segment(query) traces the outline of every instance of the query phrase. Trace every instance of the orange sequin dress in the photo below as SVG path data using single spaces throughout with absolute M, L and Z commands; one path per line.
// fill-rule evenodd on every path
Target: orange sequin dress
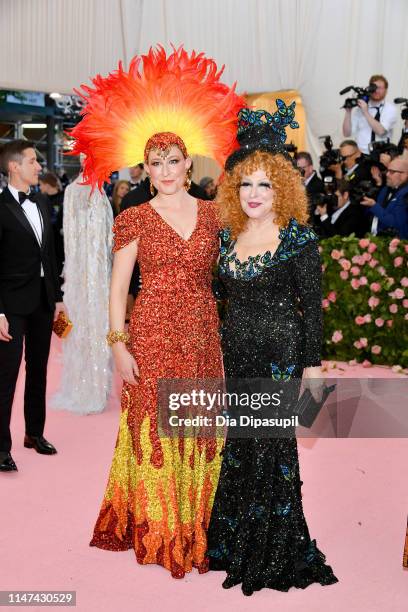
M 138 258 L 142 279 L 142 288 L 137 297 L 129 325 L 130 349 L 138 364 L 140 376 L 138 385 L 123 384 L 120 425 L 109 480 L 91 544 L 100 548 L 118 551 L 133 548 L 140 564 L 159 564 L 171 571 L 173 577 L 181 578 L 195 566 L 202 572 L 207 571 L 206 534 L 220 471 L 222 439 L 159 438 L 157 427 L 157 381 L 162 378 L 178 378 L 201 379 L 222 377 L 222 362 L 216 304 L 211 291 L 211 271 L 218 253 L 218 221 L 213 203 L 199 200 L 196 227 L 188 240 L 182 239 L 161 217 L 149 203 L 127 209 L 117 217 L 114 226 L 115 239 L 114 252 L 138 238 Z

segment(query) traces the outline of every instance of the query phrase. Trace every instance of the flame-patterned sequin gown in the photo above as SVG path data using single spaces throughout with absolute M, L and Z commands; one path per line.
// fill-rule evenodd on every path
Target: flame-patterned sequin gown
M 138 258 L 142 279 L 142 288 L 136 300 L 129 327 L 131 352 L 139 367 L 140 379 L 136 386 L 123 383 L 120 425 L 109 480 L 91 544 L 100 548 L 118 551 L 133 548 L 139 564 L 159 564 L 170 570 L 173 577 L 181 578 L 195 566 L 201 572 L 207 571 L 206 548 L 206 534 L 220 471 L 222 441 L 218 439 L 159 438 L 157 427 L 157 382 L 162 378 L 214 379 L 222 377 L 222 364 L 216 304 L 211 289 L 211 272 L 218 253 L 218 222 L 213 202 L 199 201 L 196 227 L 188 240 L 182 239 L 161 217 L 149 203 L 127 209 L 116 218 L 114 252 L 138 238 Z

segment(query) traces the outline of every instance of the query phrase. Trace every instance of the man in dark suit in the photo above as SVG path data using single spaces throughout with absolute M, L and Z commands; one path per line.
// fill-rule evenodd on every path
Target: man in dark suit
M 390 161 L 386 173 L 387 181 L 387 185 L 381 189 L 376 200 L 367 197 L 362 199 L 361 204 L 367 207 L 368 214 L 372 215 L 370 227 L 371 233 L 375 235 L 392 235 L 404 239 L 408 239 L 408 161 L 400 156 Z
M 352 205 L 350 201 L 350 186 L 348 182 L 344 180 L 340 180 L 337 184 L 337 188 L 335 194 L 337 197 L 337 207 L 329 216 L 327 208 L 327 204 L 320 204 L 316 207 L 316 211 L 320 216 L 320 221 L 319 232 L 320 236 L 324 238 L 336 235 L 343 236 L 348 236 L 353 233 L 360 236 L 362 224 L 362 213 L 359 205 Z
M 0 195 L 0 471 L 18 470 L 10 452 L 12 444 L 10 429 L 11 413 L 17 378 L 22 357 L 24 338 L 25 347 L 26 376 L 24 402 L 24 410 L 26 434 L 24 440 L 24 447 L 33 448 L 40 454 L 56 454 L 56 448 L 43 437 L 46 412 L 45 402 L 47 365 L 49 353 L 53 321 L 64 308 L 58 277 L 53 235 L 48 206 L 41 194 L 31 195 L 30 187 L 36 185 L 41 169 L 32 143 L 20 139 L 6 144 L 0 149 L 0 165 L 8 176 L 8 185 Z

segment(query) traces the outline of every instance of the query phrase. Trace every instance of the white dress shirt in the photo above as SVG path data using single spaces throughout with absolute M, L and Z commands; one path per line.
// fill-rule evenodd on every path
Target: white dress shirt
M 43 236 L 43 221 L 40 212 L 36 203 L 27 198 L 22 205 L 21 203 L 20 205 L 18 193 L 20 191 L 13 186 L 9 184 L 8 187 L 10 192 L 18 203 L 22 208 L 33 230 L 35 236 L 41 248 Z M 41 277 L 45 276 L 44 275 L 44 271 L 41 263 Z
M 377 111 L 377 107 L 380 107 L 380 117 L 379 121 L 386 131 L 382 136 L 375 134 L 375 141 L 385 141 L 388 139 L 392 140 L 392 132 L 398 116 L 397 112 L 397 108 L 393 103 L 381 101 L 377 103 L 369 99 L 368 106 L 368 111 L 371 116 L 375 117 Z M 360 108 L 356 107 L 352 112 L 352 122 L 351 124 L 352 136 L 356 141 L 359 148 L 365 154 L 369 153 L 368 147 L 371 141 L 372 129 Z
M 342 207 L 335 210 L 331 216 L 331 224 L 334 224 L 335 222 L 342 213 L 343 212 L 348 208 L 350 204 L 350 200 L 348 200 Z M 325 221 L 330 216 L 327 214 L 323 214 L 320 218 L 321 221 Z

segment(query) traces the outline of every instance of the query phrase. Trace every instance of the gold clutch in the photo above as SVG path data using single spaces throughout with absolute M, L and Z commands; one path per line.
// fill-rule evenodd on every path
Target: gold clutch
M 72 323 L 63 311 L 60 311 L 58 317 L 53 324 L 53 330 L 60 339 L 65 338 L 69 333 L 73 327 Z

